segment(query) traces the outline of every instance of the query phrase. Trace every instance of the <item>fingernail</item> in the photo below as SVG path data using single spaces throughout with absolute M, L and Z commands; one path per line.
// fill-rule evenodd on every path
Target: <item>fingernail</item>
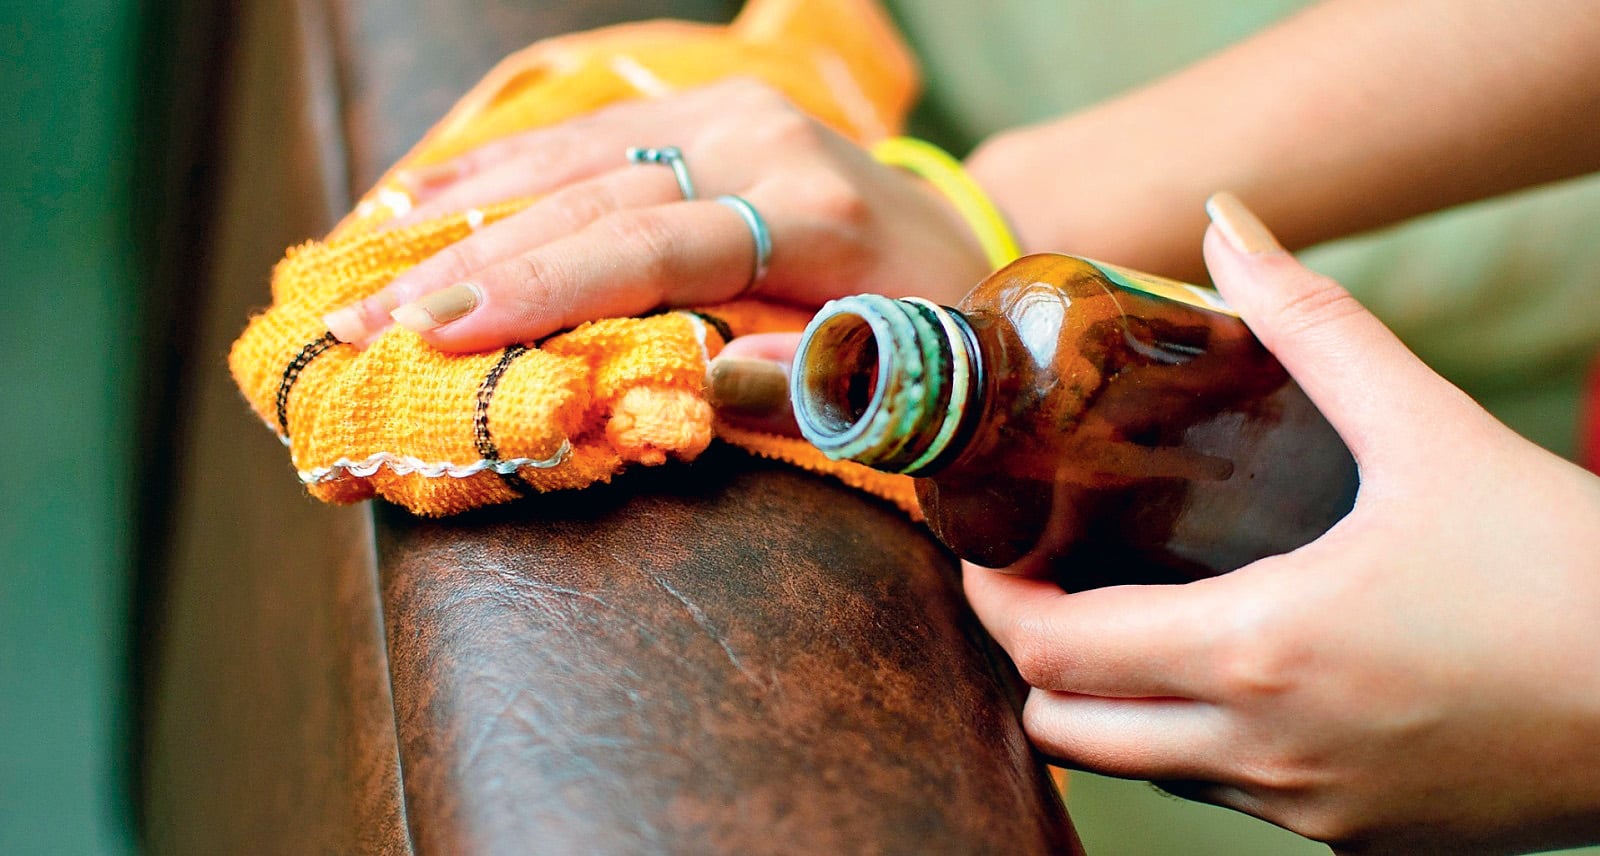
M 395 322 L 417 333 L 427 332 L 469 314 L 482 302 L 481 289 L 474 283 L 460 283 L 428 294 L 410 303 L 395 308 L 389 315 Z
M 408 168 L 398 171 L 395 175 L 395 180 L 414 193 L 451 181 L 459 177 L 461 169 L 457 161 L 453 160 L 435 164 Z
M 780 415 L 788 408 L 788 378 L 786 369 L 781 363 L 765 360 L 728 357 L 713 360 L 708 369 L 708 380 L 711 403 L 719 410 L 730 411 L 750 417 L 768 417 Z
M 386 292 L 380 292 L 368 298 L 335 310 L 322 316 L 322 320 L 329 332 L 342 342 L 351 343 L 361 343 L 388 322 L 374 326 L 372 318 L 385 318 L 397 305 L 396 300 Z
M 1233 194 L 1223 192 L 1212 195 L 1205 204 L 1207 214 L 1231 246 L 1239 252 L 1249 255 L 1257 255 L 1285 251 L 1282 246 L 1264 223 Z
M 355 342 L 364 338 L 368 332 L 361 313 L 353 306 L 347 306 L 326 314 L 322 318 L 324 325 L 339 341 L 347 343 Z

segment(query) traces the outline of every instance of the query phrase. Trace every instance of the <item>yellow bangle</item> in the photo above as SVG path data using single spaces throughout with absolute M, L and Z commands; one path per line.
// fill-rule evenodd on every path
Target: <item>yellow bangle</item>
M 1013 261 L 1021 255 L 1017 242 L 1005 220 L 984 191 L 967 173 L 957 159 L 933 144 L 911 137 L 894 137 L 883 140 L 872 147 L 871 154 L 879 162 L 904 169 L 928 181 L 954 205 L 962 217 L 974 231 L 991 266 L 998 268 Z

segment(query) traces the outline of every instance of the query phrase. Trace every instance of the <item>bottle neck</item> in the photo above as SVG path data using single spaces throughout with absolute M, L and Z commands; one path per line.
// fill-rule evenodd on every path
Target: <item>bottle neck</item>
M 938 469 L 954 457 L 965 437 L 969 414 L 977 411 L 982 369 L 977 342 L 966 319 L 957 311 L 917 298 L 894 299 L 875 295 L 858 295 L 828 302 L 808 325 L 797 351 L 791 381 L 791 396 L 798 425 L 806 439 L 833 459 L 849 459 L 889 472 L 919 475 Z

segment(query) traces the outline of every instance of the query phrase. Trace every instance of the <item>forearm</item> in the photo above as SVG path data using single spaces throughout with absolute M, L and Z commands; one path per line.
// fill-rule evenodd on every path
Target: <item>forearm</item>
M 1079 252 L 1186 278 L 1201 278 L 1200 238 L 1206 225 L 1201 202 L 1213 191 L 1230 188 L 1260 210 L 1292 248 L 1332 239 L 1432 210 L 1600 168 L 1600 8 L 1590 0 L 1409 0 L 1330 0 L 1183 71 L 1086 112 L 994 137 L 976 152 L 968 165 L 1014 222 L 1026 249 Z

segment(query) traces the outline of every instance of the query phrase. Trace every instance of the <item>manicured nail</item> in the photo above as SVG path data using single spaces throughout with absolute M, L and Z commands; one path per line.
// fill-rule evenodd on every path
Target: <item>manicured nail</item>
M 366 299 L 327 313 L 321 318 L 327 329 L 342 342 L 359 344 L 386 325 L 386 320 L 374 326 L 375 320 L 387 318 L 398 302 L 386 292 L 380 292 Z
M 350 343 L 363 339 L 368 331 L 360 313 L 355 306 L 348 306 L 323 315 L 322 320 L 327 330 L 341 342 Z
M 398 307 L 390 313 L 391 318 L 400 325 L 418 333 L 427 332 L 469 314 L 483 301 L 480 287 L 473 283 L 460 283 L 428 294 L 415 301 Z
M 395 180 L 414 194 L 454 180 L 460 176 L 461 168 L 457 161 L 452 160 L 435 164 L 404 169 L 395 174 Z
M 789 406 L 787 371 L 782 364 L 768 360 L 720 357 L 712 361 L 708 369 L 708 380 L 711 403 L 718 409 L 753 418 L 765 418 L 782 415 Z
M 1282 246 L 1264 223 L 1233 194 L 1222 191 L 1210 197 L 1205 205 L 1208 216 L 1235 250 L 1248 255 L 1257 255 L 1285 251 Z

